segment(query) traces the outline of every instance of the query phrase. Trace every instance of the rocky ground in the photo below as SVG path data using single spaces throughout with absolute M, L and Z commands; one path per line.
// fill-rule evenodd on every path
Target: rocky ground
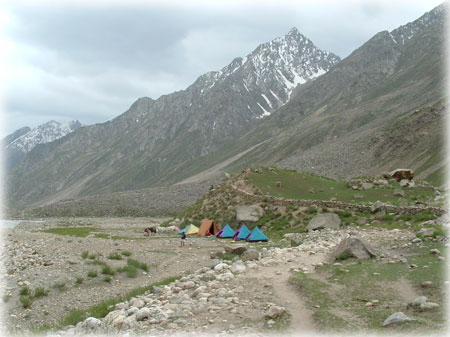
M 81 238 L 38 232 L 39 229 L 55 227 L 61 220 L 48 220 L 39 223 L 24 222 L 14 229 L 4 234 L 5 242 L 2 259 L 5 268 L 4 297 L 6 312 L 6 330 L 11 333 L 25 332 L 43 324 L 53 324 L 74 309 L 85 309 L 104 300 L 116 297 L 138 287 L 160 281 L 170 276 L 181 276 L 179 280 L 116 305 L 104 319 L 90 319 L 55 333 L 57 335 L 68 335 L 93 333 L 140 333 L 156 335 L 173 335 L 181 331 L 185 334 L 207 333 L 222 334 L 254 334 L 261 335 L 273 332 L 292 333 L 300 331 L 317 331 L 312 315 L 295 287 L 288 282 L 292 272 L 299 271 L 313 274 L 315 268 L 329 262 L 335 248 L 342 239 L 351 235 L 358 235 L 375 248 L 384 252 L 376 258 L 382 263 L 404 263 L 403 251 L 413 245 L 421 245 L 415 239 L 414 233 L 407 230 L 391 230 L 371 227 L 340 230 L 325 230 L 299 234 L 300 245 L 289 248 L 279 248 L 270 243 L 245 244 L 249 250 L 233 260 L 210 259 L 210 255 L 222 251 L 224 247 L 237 245 L 213 238 L 188 237 L 188 246 L 179 247 L 179 238 L 176 234 L 162 233 L 146 238 L 142 237 L 143 229 L 156 220 L 144 219 L 77 219 L 71 221 L 79 225 L 89 223 L 107 233 L 116 235 L 120 233 L 121 239 L 105 239 L 92 235 Z M 135 279 L 122 274 L 113 275 L 110 283 L 102 281 L 103 274 L 90 279 L 87 275 L 89 270 L 102 268 L 81 257 L 84 251 L 103 254 L 102 259 L 114 268 L 124 264 L 123 260 L 118 261 L 106 259 L 109 253 L 129 251 L 134 259 L 147 263 L 149 272 L 139 271 Z M 34 299 L 30 307 L 25 309 L 19 300 L 19 292 L 25 285 L 33 290 L 41 286 L 49 291 L 47 295 Z M 84 277 L 83 283 L 76 284 L 76 277 Z M 417 294 L 411 293 L 409 295 L 413 301 Z

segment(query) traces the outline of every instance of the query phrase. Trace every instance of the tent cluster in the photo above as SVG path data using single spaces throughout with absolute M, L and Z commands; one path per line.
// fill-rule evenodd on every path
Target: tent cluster
M 268 241 L 267 237 L 257 226 L 251 231 L 244 225 L 239 228 L 236 232 L 227 224 L 223 229 L 220 229 L 214 220 L 204 219 L 201 224 L 199 228 L 192 224 L 188 226 L 182 230 L 177 233 L 182 234 L 184 231 L 187 235 L 190 234 L 196 234 L 199 236 L 203 236 L 214 235 L 219 238 L 232 238 L 236 241 L 243 240 L 251 242 Z

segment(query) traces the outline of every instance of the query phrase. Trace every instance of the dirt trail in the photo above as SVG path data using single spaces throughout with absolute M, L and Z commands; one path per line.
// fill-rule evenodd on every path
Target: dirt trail
M 313 312 L 306 308 L 302 299 L 293 285 L 289 284 L 290 272 L 285 270 L 284 269 L 273 283 L 274 285 L 275 292 L 280 302 L 287 310 L 291 315 L 291 325 L 289 330 L 293 333 L 306 332 L 312 332 L 316 330 L 312 317 Z

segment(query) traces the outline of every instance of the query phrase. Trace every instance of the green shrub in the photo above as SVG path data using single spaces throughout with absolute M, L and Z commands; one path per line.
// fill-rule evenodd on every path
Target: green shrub
M 104 276 L 103 281 L 108 283 L 111 282 L 112 278 L 109 276 Z
M 81 256 L 83 259 L 87 259 L 89 255 L 89 252 L 87 251 L 83 251 L 81 255 Z
M 83 277 L 77 277 L 76 280 L 76 284 L 80 284 L 83 283 L 84 279 Z
M 341 260 L 340 261 L 348 259 L 353 256 L 347 251 L 345 251 L 341 253 L 337 256 L 337 260 Z
M 19 300 L 21 303 L 24 309 L 25 308 L 29 308 L 31 306 L 32 302 L 32 300 L 30 296 L 20 296 Z
M 132 278 L 133 278 L 137 276 L 137 271 L 136 267 L 135 267 L 131 265 L 128 265 L 117 269 L 116 271 L 119 272 L 125 272 L 127 273 L 127 277 Z
M 307 209 L 307 211 L 308 213 L 313 214 L 317 213 L 318 211 L 317 207 L 311 206 Z
M 19 295 L 23 296 L 27 296 L 31 294 L 31 291 L 29 287 L 25 286 L 26 287 L 22 287 L 19 292 Z
M 98 272 L 95 270 L 90 270 L 87 275 L 89 277 L 94 278 L 92 277 L 96 277 L 98 276 Z
M 35 289 L 33 295 L 35 297 L 40 297 L 48 295 L 48 290 L 45 290 L 43 287 L 39 287 Z
M 382 218 L 383 221 L 387 221 L 390 222 L 394 220 L 394 216 L 389 214 L 385 214 Z
M 115 273 L 115 271 L 109 266 L 107 265 L 102 268 L 101 273 L 107 275 L 114 275 Z
M 128 258 L 127 261 L 127 265 L 129 266 L 133 266 L 133 267 L 141 269 L 145 271 L 148 271 L 148 267 L 147 264 L 140 262 L 137 260 L 130 258 Z
M 120 260 L 122 259 L 122 255 L 118 253 L 112 253 L 108 255 L 108 259 L 115 260 Z
M 121 253 L 123 256 L 127 256 L 128 257 L 132 255 L 132 253 L 128 251 L 125 251 Z

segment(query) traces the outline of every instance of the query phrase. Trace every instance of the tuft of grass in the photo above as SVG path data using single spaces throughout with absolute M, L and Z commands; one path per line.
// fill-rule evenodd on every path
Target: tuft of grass
M 132 255 L 132 253 L 128 251 L 124 251 L 121 253 L 123 256 L 127 256 L 128 257 Z
M 115 272 L 110 266 L 106 265 L 102 268 L 101 272 L 102 274 L 107 275 L 114 275 L 115 273 Z
M 126 265 L 128 266 L 121 267 L 115 270 L 118 272 L 125 272 L 127 273 L 127 277 L 131 278 L 135 278 L 137 275 L 137 271 L 136 267 L 130 265 Z
M 104 282 L 110 283 L 112 279 L 110 276 L 104 276 L 103 279 Z
M 44 296 L 48 295 L 48 290 L 47 290 L 42 287 L 39 287 L 35 289 L 33 293 L 33 297 L 35 297 L 35 298 Z
M 115 260 L 122 260 L 122 255 L 118 253 L 111 253 L 108 255 L 108 259 Z
M 89 277 L 93 278 L 98 276 L 98 272 L 95 270 L 90 270 L 87 275 Z
M 81 257 L 84 259 L 87 259 L 89 255 L 89 252 L 88 251 L 84 251 L 81 253 Z
M 29 287 L 25 286 L 21 288 L 19 292 L 19 295 L 23 296 L 27 296 L 31 295 L 31 291 Z
M 19 300 L 23 307 L 23 308 L 27 308 L 31 307 L 32 302 L 32 298 L 29 296 L 20 296 Z
M 130 258 L 127 259 L 127 264 L 128 266 L 132 266 L 136 268 L 141 269 L 147 272 L 148 270 L 148 265 L 145 263 L 140 262 L 137 260 Z
M 342 260 L 346 260 L 352 257 L 352 256 L 349 251 L 345 251 L 341 253 L 337 256 L 337 260 L 342 261 Z
M 76 277 L 76 284 L 82 284 L 84 280 L 84 278 L 82 277 Z

